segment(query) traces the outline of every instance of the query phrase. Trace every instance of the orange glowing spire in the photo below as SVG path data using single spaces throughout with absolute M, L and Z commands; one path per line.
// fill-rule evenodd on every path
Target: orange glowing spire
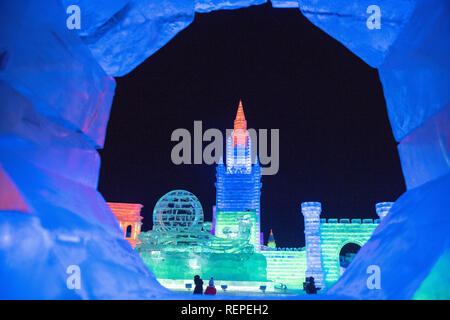
M 271 248 L 276 248 L 276 244 L 272 230 L 271 228 L 270 233 L 268 241 L 267 246 Z
M 234 121 L 234 130 L 241 129 L 246 130 L 247 128 L 247 124 L 244 113 L 242 101 L 240 100 L 235 120 Z

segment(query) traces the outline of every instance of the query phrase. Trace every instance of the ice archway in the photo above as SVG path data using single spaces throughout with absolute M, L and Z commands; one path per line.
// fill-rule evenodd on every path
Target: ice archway
M 158 285 L 139 257 L 123 239 L 117 222 L 96 188 L 100 162 L 96 149 L 102 147 L 115 85 L 114 77 L 126 74 L 164 45 L 178 32 L 191 23 L 195 13 L 223 9 L 232 9 L 266 2 L 261 0 L 152 0 L 57 0 L 39 1 L 1 1 L 0 8 L 0 244 L 0 280 L 9 290 L 0 292 L 0 298 L 143 298 L 162 297 L 169 293 Z M 333 0 L 273 1 L 272 5 L 280 7 L 298 7 L 310 21 L 339 41 L 371 66 L 379 69 L 391 124 L 396 138 L 408 191 L 399 199 L 341 279 L 329 292 L 360 298 L 449 297 L 446 267 L 450 260 L 448 231 L 450 224 L 448 191 L 450 187 L 449 134 L 449 61 L 450 2 L 442 0 L 380 0 L 376 3 L 381 9 L 381 29 L 370 30 L 366 27 L 368 0 L 341 3 Z M 384 279 L 381 290 L 370 290 L 366 287 L 365 270 L 371 264 L 379 265 Z M 66 29 L 66 9 L 71 3 L 80 6 L 83 17 L 81 31 Z M 80 265 L 83 276 L 81 289 L 76 291 L 66 289 L 67 266 Z M 439 277 L 446 277 L 446 281 L 432 282 Z

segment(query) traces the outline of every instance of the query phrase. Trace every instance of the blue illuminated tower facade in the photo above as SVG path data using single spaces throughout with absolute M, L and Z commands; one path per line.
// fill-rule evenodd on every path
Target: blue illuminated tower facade
M 320 228 L 320 215 L 322 210 L 320 202 L 303 202 L 301 205 L 301 210 L 304 216 L 305 228 L 306 256 L 307 268 L 305 273 L 305 277 L 313 277 L 317 287 L 324 288 L 324 273 L 322 265 L 321 239 Z
M 250 211 L 256 215 L 255 224 L 252 228 L 251 243 L 255 245 L 255 250 L 259 253 L 261 244 L 260 229 L 260 199 L 262 183 L 261 182 L 261 168 L 257 159 L 252 164 L 251 139 L 247 127 L 247 123 L 245 117 L 242 103 L 240 100 L 236 117 L 234 121 L 234 128 L 231 134 L 227 139 L 226 156 L 226 167 L 222 160 L 218 165 L 216 171 L 216 212 L 217 218 L 221 215 L 232 215 L 236 212 L 243 212 Z

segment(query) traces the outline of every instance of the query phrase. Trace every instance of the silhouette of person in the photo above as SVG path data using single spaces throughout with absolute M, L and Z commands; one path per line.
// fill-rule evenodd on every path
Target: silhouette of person
M 212 276 L 209 282 L 209 284 L 204 293 L 206 295 L 216 295 L 217 290 L 215 289 L 213 277 Z
M 194 281 L 195 287 L 193 293 L 194 294 L 203 294 L 203 281 L 198 274 L 194 276 Z
M 307 277 L 306 280 L 306 282 L 304 282 L 303 287 L 306 293 L 309 294 L 316 294 L 318 289 L 315 285 L 314 278 L 315 277 Z
M 307 287 L 309 283 L 309 277 L 306 277 L 305 280 L 305 282 L 303 282 L 303 289 L 306 293 L 307 290 Z

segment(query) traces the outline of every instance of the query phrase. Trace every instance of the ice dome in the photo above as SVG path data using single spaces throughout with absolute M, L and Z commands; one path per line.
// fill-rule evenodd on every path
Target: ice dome
M 192 230 L 195 226 L 199 226 L 201 228 L 204 220 L 203 209 L 197 197 L 193 194 L 184 190 L 174 190 L 169 192 L 159 199 L 153 210 L 153 224 L 156 231 L 183 231 L 188 232 Z

